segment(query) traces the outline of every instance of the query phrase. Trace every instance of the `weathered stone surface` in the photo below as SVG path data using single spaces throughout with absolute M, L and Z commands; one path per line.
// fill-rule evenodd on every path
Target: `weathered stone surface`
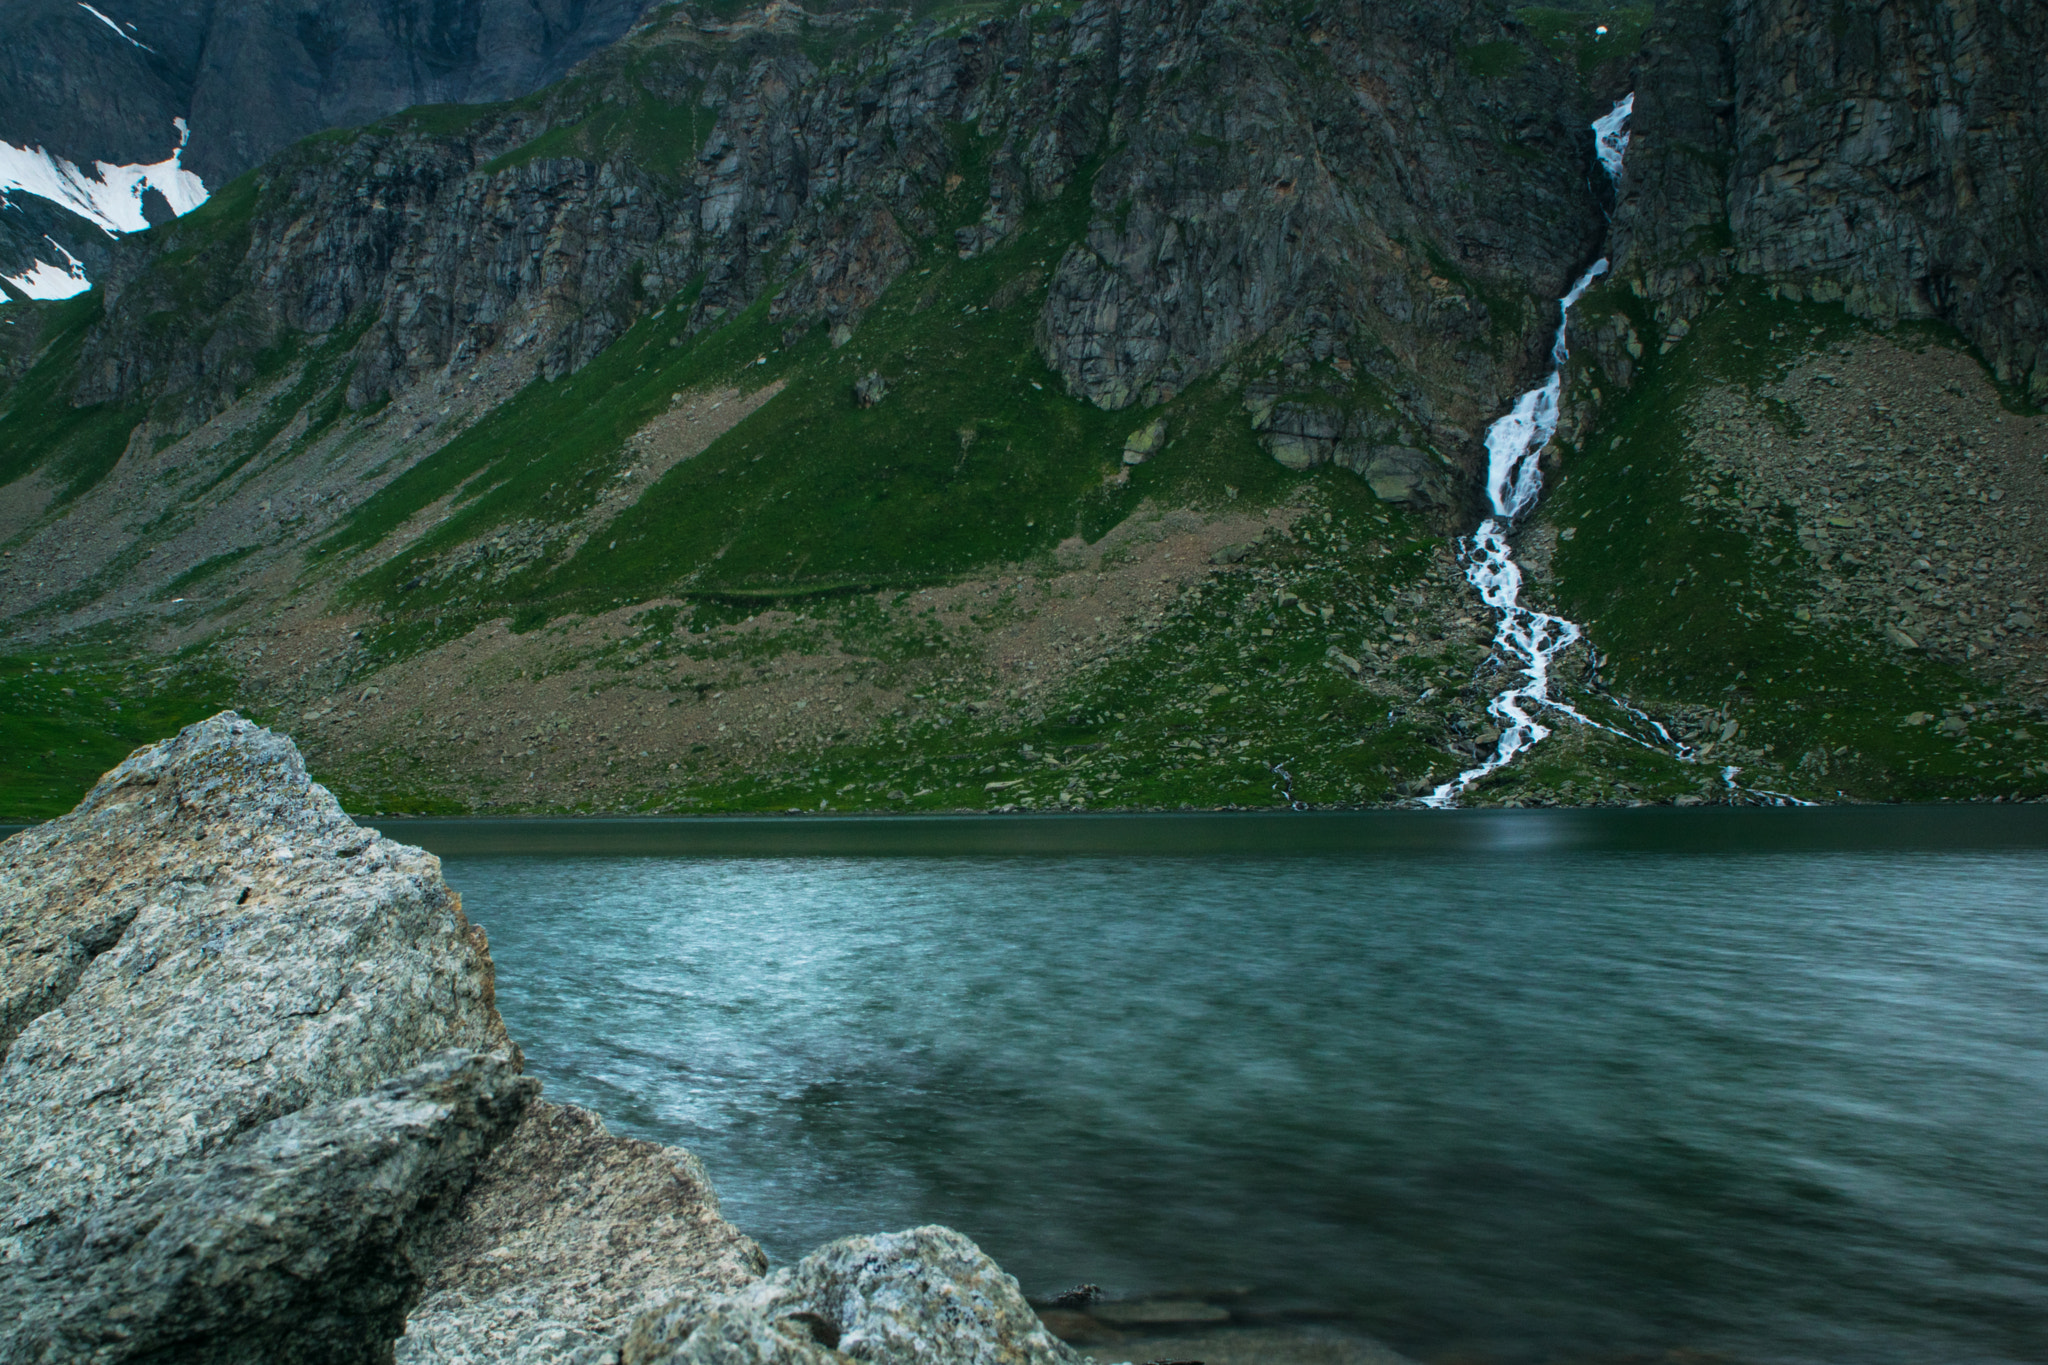
M 643 1357 L 741 1362 L 915 1359 L 963 1365 L 1069 1365 L 1008 1278 L 960 1234 L 937 1228 L 835 1243 L 764 1280 L 761 1249 L 723 1219 L 705 1172 L 689 1153 L 611 1134 L 592 1113 L 538 1101 L 493 1005 L 490 958 L 431 856 L 355 826 L 307 774 L 291 741 L 226 712 L 130 756 L 71 814 L 0 844 L 0 1005 L 9 1031 L 0 1082 L 0 1365 L 144 1361 L 160 1365 L 318 1365 L 615 1363 L 631 1328 Z
M 1958 5 L 1922 0 L 1847 8 L 1804 0 L 1670 0 L 1645 48 L 1630 152 L 1615 224 L 1617 275 L 1656 304 L 1659 324 L 1694 317 L 1733 272 L 1759 277 L 1790 296 L 1840 302 L 1854 314 L 1875 319 L 1933 318 L 1952 323 L 1976 344 L 2000 379 L 2048 394 L 2048 269 L 2036 245 L 2048 193 L 2034 169 L 2048 140 L 2048 98 L 2041 57 L 2048 48 L 2048 11 L 2027 0 Z
M 767 1266 L 758 1246 L 723 1220 L 708 1177 L 689 1152 L 610 1134 L 596 1115 L 575 1107 L 536 1102 L 511 1137 L 485 1161 L 460 1210 L 425 1251 L 435 1268 L 396 1348 L 401 1365 L 556 1361 L 568 1358 L 612 1359 L 627 1325 L 656 1303 L 707 1301 L 756 1281 Z
M 206 1159 L 243 1133 L 285 1113 L 356 1094 L 443 1048 L 507 1049 L 482 932 L 469 925 L 432 856 L 357 827 L 307 774 L 292 743 L 228 712 L 137 753 L 105 776 L 74 812 L 0 844 L 0 998 L 14 1034 L 0 1069 L 0 1228 L 20 1237 L 82 1220 L 183 1162 Z
M 1135 465 L 1143 463 L 1164 446 L 1167 430 L 1167 424 L 1164 418 L 1159 418 L 1134 432 L 1125 439 L 1122 451 L 1122 464 Z
M 1254 427 L 1272 458 L 1289 469 L 1304 470 L 1332 463 L 1358 474 L 1385 501 L 1421 506 L 1450 507 L 1456 503 L 1451 470 L 1425 451 L 1407 443 L 1408 429 L 1384 413 L 1322 401 L 1278 400 L 1255 386 L 1247 396 Z
M 757 1358 L 811 1365 L 842 1358 L 875 1362 L 918 1361 L 934 1365 L 1070 1365 L 1079 1358 L 1047 1332 L 1011 1278 L 965 1237 L 949 1228 L 926 1226 L 898 1233 L 853 1237 L 834 1242 L 714 1305 L 682 1300 L 651 1311 L 635 1322 L 622 1351 L 622 1365 L 724 1365 Z
M 370 1362 L 387 1359 L 419 1277 L 417 1244 L 538 1089 L 507 1054 L 449 1051 L 355 1098 L 303 1109 L 246 1132 L 198 1168 L 177 1169 L 131 1194 L 101 1204 L 90 1223 L 44 1239 L 7 1265 L 0 1287 L 0 1321 L 8 1324 L 0 1361 Z

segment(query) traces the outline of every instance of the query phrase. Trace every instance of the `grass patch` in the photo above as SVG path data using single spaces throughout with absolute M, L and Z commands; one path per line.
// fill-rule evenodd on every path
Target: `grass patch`
M 0 656 L 0 749 L 8 758 L 0 767 L 0 821 L 41 821 L 69 812 L 98 779 L 137 747 L 166 738 L 179 729 L 235 703 L 236 684 L 216 673 L 174 667 L 141 679 L 100 651 L 78 651 L 39 655 Z
M 98 483 L 118 462 L 144 412 L 139 403 L 72 406 L 71 399 L 79 356 L 87 333 L 104 316 L 100 293 L 93 291 L 62 302 L 18 304 L 11 307 L 46 309 L 42 353 L 25 375 L 5 395 L 6 407 L 0 411 L 0 486 L 42 469 L 59 487 L 55 501 L 60 504 L 76 498 Z
M 1519 43 L 1512 40 L 1498 40 L 1471 46 L 1459 46 L 1458 58 L 1469 72 L 1484 79 L 1505 79 L 1518 73 L 1526 63 L 1528 56 L 1527 50 Z
M 233 565 L 261 547 L 248 545 L 216 555 L 202 561 L 169 582 L 155 595 L 157 601 L 176 597 Z
M 1548 48 L 1573 66 L 1583 81 L 1603 64 L 1630 60 L 1640 48 L 1655 8 L 1651 5 L 1592 5 L 1582 8 L 1532 6 L 1518 9 L 1514 12 Z
M 1071 396 L 1038 356 L 1032 328 L 1053 264 L 1086 224 L 1085 175 L 1061 204 L 1042 206 L 1004 246 L 963 262 L 951 246 L 951 228 L 974 220 L 984 199 L 979 136 L 955 129 L 957 184 L 934 192 L 935 239 L 867 315 L 850 343 L 834 350 L 821 326 L 788 338 L 765 299 L 706 334 L 682 336 L 692 290 L 645 318 L 576 375 L 532 386 L 367 500 L 319 552 L 367 549 L 435 500 L 456 495 L 449 518 L 403 553 L 363 574 L 349 592 L 402 618 L 385 641 L 402 652 L 505 613 L 525 632 L 564 612 L 591 612 L 667 594 L 754 604 L 927 583 L 1042 554 L 1071 534 L 1096 540 L 1148 496 L 1202 505 L 1238 495 L 1255 505 L 1283 492 L 1289 476 L 1262 453 L 1232 392 L 1212 380 L 1161 409 L 1106 412 Z M 442 566 L 450 552 L 515 523 L 556 527 L 586 513 L 625 457 L 627 439 L 683 390 L 722 383 L 754 388 L 781 379 L 787 389 L 700 454 L 675 469 L 567 559 L 560 545 L 499 582 L 449 574 Z M 1123 439 L 1162 413 L 1170 423 L 1167 449 L 1117 482 Z M 855 401 L 854 380 L 872 371 L 889 381 L 887 398 L 865 410 Z
M 1544 507 L 1547 519 L 1577 529 L 1558 549 L 1554 564 L 1561 603 L 1608 652 L 1612 681 L 1643 705 L 1722 704 L 1739 717 L 1753 744 L 1767 744 L 1808 797 L 1872 800 L 1966 799 L 1997 791 L 2048 794 L 2048 749 L 2017 727 L 1972 675 L 1935 659 L 1902 654 L 1882 644 L 1881 622 L 1831 628 L 1803 625 L 1794 613 L 1820 599 L 1819 565 L 1799 544 L 1791 517 L 1779 514 L 1766 534 L 1748 533 L 1714 510 L 1690 508 L 1681 499 L 1707 473 L 1689 449 L 1682 416 L 1693 398 L 1716 384 L 1758 386 L 1818 348 L 1863 329 L 1839 307 L 1774 300 L 1759 286 L 1747 283 L 1709 310 L 1669 355 L 1648 354 L 1632 388 L 1608 407 L 1581 449 L 1568 452 L 1567 469 Z M 1985 728 L 2004 737 L 1997 757 L 1928 725 L 1903 724 L 1909 714 L 1947 712 L 1969 699 L 1986 710 Z M 1609 289 L 1583 307 L 1639 310 L 1625 291 Z M 1636 318 L 1639 331 L 1652 336 L 1647 316 Z

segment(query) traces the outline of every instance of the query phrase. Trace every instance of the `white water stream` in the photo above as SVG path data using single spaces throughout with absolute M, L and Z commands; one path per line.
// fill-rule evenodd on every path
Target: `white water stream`
M 1494 656 L 1520 667 L 1522 682 L 1499 693 L 1487 708 L 1501 728 L 1493 755 L 1420 799 L 1425 807 L 1448 808 L 1468 786 L 1502 767 L 1552 732 L 1535 715 L 1545 708 L 1649 747 L 1663 747 L 1689 761 L 1693 752 L 1643 712 L 1625 707 L 1657 733 L 1659 746 L 1594 720 L 1548 692 L 1552 660 L 1582 638 L 1581 628 L 1573 621 L 1521 605 L 1522 573 L 1513 558 L 1508 534 L 1516 521 L 1536 502 L 1541 490 L 1540 458 L 1557 430 L 1570 309 L 1609 267 L 1604 257 L 1593 264 L 1562 299 L 1551 356 L 1554 367 L 1543 384 L 1521 395 L 1509 412 L 1490 426 L 1486 438 L 1488 461 L 1486 489 L 1492 513 L 1459 547 L 1468 580 L 1498 617 Z M 1628 143 L 1626 125 L 1634 107 L 1631 93 L 1593 125 L 1598 160 L 1611 178 L 1619 177 Z

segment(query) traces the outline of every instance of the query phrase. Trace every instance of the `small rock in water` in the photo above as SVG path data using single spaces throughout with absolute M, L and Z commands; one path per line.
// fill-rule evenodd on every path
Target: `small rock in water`
M 1053 1297 L 1051 1303 L 1056 1307 L 1070 1309 L 1083 1309 L 1099 1301 L 1103 1296 L 1103 1292 L 1099 1286 L 1092 1283 L 1082 1283 Z

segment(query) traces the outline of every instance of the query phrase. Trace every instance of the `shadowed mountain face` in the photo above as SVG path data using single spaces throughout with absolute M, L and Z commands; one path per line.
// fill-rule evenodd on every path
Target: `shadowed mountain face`
M 0 140 L 43 148 L 82 165 L 158 162 L 177 144 L 172 118 L 187 117 L 194 131 L 184 162 L 215 188 L 310 133 L 368 121 L 415 104 L 489 101 L 515 97 L 559 77 L 584 56 L 622 35 L 646 0 L 114 0 L 94 7 L 105 19 L 72 0 L 14 0 L 0 16 Z

